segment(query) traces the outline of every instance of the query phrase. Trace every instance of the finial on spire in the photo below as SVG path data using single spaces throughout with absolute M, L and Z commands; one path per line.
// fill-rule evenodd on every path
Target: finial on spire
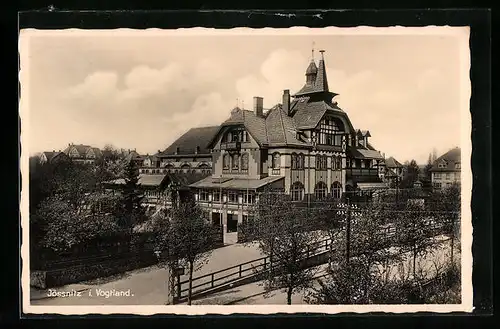
M 311 61 L 314 61 L 314 49 L 315 43 L 313 40 L 312 45 L 312 54 Z
M 322 59 L 324 59 L 324 54 L 325 50 L 321 50 L 319 51 L 321 54 Z

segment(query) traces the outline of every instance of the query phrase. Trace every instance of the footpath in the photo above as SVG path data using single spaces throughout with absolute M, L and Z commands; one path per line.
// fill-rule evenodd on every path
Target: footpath
M 167 271 L 163 268 L 155 265 L 149 267 L 131 271 L 110 277 L 58 287 L 53 289 L 42 290 L 30 288 L 30 296 L 31 304 L 36 305 L 115 305 L 119 304 L 128 305 L 163 305 L 167 299 L 166 285 Z M 244 262 L 252 260 L 262 256 L 255 243 L 251 244 L 234 244 L 213 250 L 208 262 L 199 270 L 195 272 L 195 276 L 199 276 Z M 96 296 L 96 288 L 105 291 L 125 291 L 130 290 L 130 296 L 110 297 Z M 50 292 L 59 292 L 64 295 L 70 295 L 65 297 L 49 297 Z M 188 276 L 187 270 L 180 280 L 186 280 Z

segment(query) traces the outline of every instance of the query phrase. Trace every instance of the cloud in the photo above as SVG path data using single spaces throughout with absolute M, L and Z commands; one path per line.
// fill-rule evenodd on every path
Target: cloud
M 69 98 L 73 97 L 76 98 L 88 97 L 93 98 L 100 98 L 107 97 L 117 92 L 117 88 L 118 75 L 114 72 L 108 72 L 104 71 L 102 72 L 94 72 L 87 76 L 81 84 L 71 87 L 66 91 Z
M 278 49 L 270 53 L 268 57 L 263 62 L 258 73 L 250 74 L 240 78 L 236 82 L 236 88 L 239 99 L 244 101 L 246 108 L 251 108 L 252 101 L 254 96 L 259 96 L 264 98 L 264 106 L 271 107 L 281 101 L 283 90 L 288 89 L 292 91 L 297 91 L 301 87 L 305 80 L 304 74 L 307 67 L 307 61 L 300 52 L 282 49 Z

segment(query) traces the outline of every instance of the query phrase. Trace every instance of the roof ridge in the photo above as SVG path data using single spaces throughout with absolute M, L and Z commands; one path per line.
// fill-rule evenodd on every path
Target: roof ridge
M 283 131 L 285 144 L 287 144 L 288 143 L 287 138 L 287 136 L 284 123 L 283 118 L 283 112 L 284 112 L 283 110 L 278 108 L 278 109 L 280 116 L 280 120 Z

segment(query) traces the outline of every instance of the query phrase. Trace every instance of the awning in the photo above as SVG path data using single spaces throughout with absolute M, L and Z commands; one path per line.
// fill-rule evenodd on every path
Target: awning
M 383 160 L 383 156 L 378 151 L 366 149 L 356 148 L 351 147 L 349 151 L 350 155 L 355 158 L 360 159 L 374 159 Z
M 140 174 L 138 180 L 138 184 L 142 186 L 159 186 L 165 177 L 165 175 L 163 174 Z M 121 185 L 125 184 L 125 179 L 121 178 L 120 179 L 112 180 L 114 181 L 105 182 L 105 184 L 112 185 Z
M 238 190 L 253 189 L 257 189 L 280 180 L 284 180 L 284 177 L 278 176 L 270 176 L 260 179 L 239 179 L 235 178 L 231 179 L 223 179 L 208 177 L 204 179 L 190 185 L 190 187 L 197 188 L 215 188 L 234 189 Z
M 361 190 L 374 190 L 387 189 L 388 187 L 386 183 L 357 183 L 357 187 Z

